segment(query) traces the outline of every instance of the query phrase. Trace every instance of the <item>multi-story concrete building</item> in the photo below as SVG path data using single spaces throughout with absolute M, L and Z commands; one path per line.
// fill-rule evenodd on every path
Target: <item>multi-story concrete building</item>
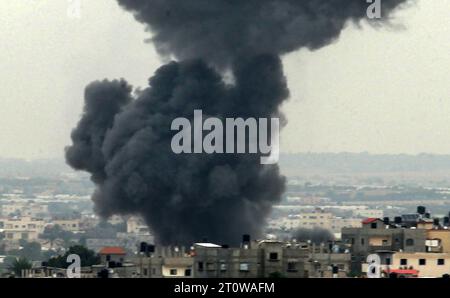
M 279 277 L 297 278 L 304 277 L 321 277 L 346 276 L 350 267 L 350 254 L 332 250 L 327 246 L 312 246 L 306 243 L 292 243 L 273 240 L 265 240 L 261 241 L 244 241 L 241 247 L 235 248 L 225 247 L 209 243 L 197 243 L 190 249 L 168 247 L 164 248 L 157 248 L 147 256 L 140 255 L 134 262 L 137 264 L 142 277 L 184 277 L 207 278 L 246 278 Z
M 362 227 L 361 219 L 355 218 L 336 218 L 332 221 L 331 230 L 332 232 L 340 235 L 343 228 L 358 228 Z
M 446 274 L 450 274 L 450 253 L 446 253 L 408 252 L 380 252 L 376 253 L 380 258 L 380 270 L 379 272 L 381 276 L 387 276 L 391 273 L 396 273 L 406 277 L 440 278 Z M 368 268 L 368 264 L 363 264 L 363 272 L 367 272 Z
M 60 226 L 63 230 L 72 232 L 76 232 L 74 233 L 81 231 L 81 226 L 80 219 L 53 219 L 52 222 L 52 224 Z
M 352 270 L 360 273 L 366 261 L 367 256 L 371 254 L 377 254 L 381 256 L 383 264 L 394 262 L 391 255 L 395 253 L 402 254 L 411 254 L 411 256 L 415 256 L 428 253 L 431 259 L 434 253 L 450 253 L 450 231 L 449 229 L 450 221 L 447 216 L 444 220 L 444 224 L 440 223 L 439 219 L 431 219 L 430 214 L 425 212 L 425 207 L 419 206 L 417 214 L 408 214 L 397 217 L 392 221 L 387 218 L 382 219 L 374 218 L 369 218 L 363 221 L 361 228 L 344 228 L 342 231 L 342 239 L 350 248 L 352 255 Z
M 13 201 L 3 204 L 1 207 L 1 214 L 6 217 L 13 215 L 31 217 L 38 217 L 48 213 L 48 204 L 37 203 L 33 201 Z
M 335 216 L 332 212 L 326 212 L 322 209 L 318 208 L 313 212 L 304 212 L 297 214 L 289 215 L 288 217 L 275 219 L 270 220 L 268 224 L 269 229 L 279 229 L 287 231 L 292 231 L 296 229 L 310 229 L 319 228 L 328 230 L 333 233 L 340 233 L 343 227 L 361 227 L 361 219 L 355 218 L 344 218 Z
M 369 209 L 366 208 L 362 209 L 357 209 L 352 211 L 354 216 L 358 217 L 367 218 L 383 218 L 383 210 L 375 209 Z
M 39 235 L 43 232 L 45 225 L 45 220 L 28 217 L 18 217 L 14 218 L 8 218 L 0 220 L 0 225 L 4 231 L 6 241 L 15 241 L 22 240 L 33 241 L 38 239 Z
M 140 234 L 150 234 L 150 232 L 147 226 L 142 218 L 136 217 L 132 216 L 134 217 L 130 217 L 126 222 L 127 226 L 127 233 Z
M 416 252 L 426 252 L 426 247 L 425 242 L 427 238 L 427 234 L 425 229 L 410 228 L 392 225 L 379 219 L 374 218 L 370 218 L 363 221 L 361 228 L 342 228 L 342 238 L 343 242 L 349 245 L 352 255 L 352 270 L 356 272 L 361 272 L 361 265 L 365 262 L 368 255 L 380 251 L 393 251 Z

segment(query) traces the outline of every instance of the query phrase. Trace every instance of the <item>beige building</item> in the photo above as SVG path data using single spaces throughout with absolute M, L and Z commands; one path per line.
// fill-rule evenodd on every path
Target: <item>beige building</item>
M 51 222 L 55 225 L 59 225 L 63 230 L 73 232 L 79 232 L 81 229 L 80 225 L 80 220 L 78 219 L 55 219 Z
M 358 217 L 365 218 L 383 218 L 383 212 L 382 210 L 374 209 L 356 209 L 358 210 L 353 210 L 353 215 Z
M 413 269 L 418 270 L 418 277 L 441 277 L 445 274 L 450 274 L 450 254 L 446 253 L 399 253 L 394 254 L 392 258 L 392 267 L 395 268 Z
M 361 219 L 355 218 L 335 218 L 332 222 L 331 230 L 332 232 L 340 234 L 342 229 L 345 228 L 358 228 L 362 227 L 362 224 Z
M 127 233 L 140 234 L 149 234 L 149 230 L 147 225 L 145 224 L 144 220 L 138 217 L 130 217 L 127 221 Z
M 37 240 L 40 234 L 44 231 L 45 223 L 43 219 L 37 219 L 29 217 L 18 217 L 20 218 L 4 219 L 0 220 L 0 223 L 3 228 L 5 235 L 5 240 L 21 240 L 21 239 L 30 241 L 33 240 Z
M 162 266 L 162 277 L 169 277 L 174 278 L 178 277 L 183 278 L 192 276 L 193 258 L 185 257 L 168 257 L 163 259 Z
M 316 209 L 314 212 L 308 213 L 303 213 L 299 214 L 298 219 L 298 223 L 297 227 L 300 228 L 321 228 L 329 230 L 331 230 L 333 225 L 334 216 L 332 213 L 326 212 L 320 209 Z
M 4 217 L 8 216 L 12 214 L 16 214 L 21 216 L 36 217 L 40 215 L 48 213 L 48 205 L 34 202 L 27 201 L 25 202 L 12 202 L 5 204 L 1 206 L 1 212 Z
M 355 218 L 343 218 L 334 216 L 331 212 L 325 212 L 319 208 L 313 212 L 303 213 L 289 216 L 281 219 L 273 220 L 269 221 L 268 227 L 273 229 L 294 230 L 300 228 L 309 229 L 320 228 L 328 230 L 334 233 L 340 233 L 342 228 L 347 227 L 354 227 L 356 228 L 361 227 L 361 219 Z
M 448 229 L 428 229 L 427 232 L 427 238 L 426 242 L 428 252 L 446 253 L 450 253 L 450 230 Z

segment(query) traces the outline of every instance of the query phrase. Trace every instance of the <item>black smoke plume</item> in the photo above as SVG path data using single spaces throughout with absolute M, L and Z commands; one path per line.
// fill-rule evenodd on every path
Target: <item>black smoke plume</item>
M 290 240 L 294 239 L 301 242 L 311 241 L 311 243 L 318 244 L 326 243 L 330 241 L 334 241 L 335 239 L 333 235 L 329 230 L 321 228 L 316 227 L 312 229 L 301 228 L 297 229 L 291 234 L 291 238 Z
M 173 154 L 170 145 L 172 136 L 171 123 L 177 117 L 193 118 L 194 109 L 202 109 L 204 117 L 213 116 L 223 119 L 228 117 L 259 118 L 282 117 L 279 107 L 289 94 L 283 73 L 280 55 L 302 48 L 316 49 L 328 44 L 337 38 L 348 21 L 358 21 L 366 17 L 367 4 L 365 0 L 118 0 L 121 6 L 134 13 L 137 20 L 145 23 L 153 34 L 152 41 L 162 56 L 179 61 L 162 66 L 149 81 L 149 87 L 133 96 L 132 89 L 124 80 L 95 82 L 86 88 L 84 114 L 72 134 L 73 145 L 66 149 L 66 160 L 73 168 L 90 172 L 97 187 L 93 196 L 96 212 L 105 217 L 115 214 L 139 214 L 143 216 L 161 244 L 188 243 L 206 238 L 210 241 L 234 244 L 238 242 L 241 234 L 259 235 L 273 204 L 278 202 L 284 190 L 284 180 L 276 165 L 261 165 L 258 154 Z M 386 20 L 391 11 L 408 0 L 382 0 L 383 16 Z M 233 83 L 225 83 L 223 77 L 225 71 L 232 73 Z

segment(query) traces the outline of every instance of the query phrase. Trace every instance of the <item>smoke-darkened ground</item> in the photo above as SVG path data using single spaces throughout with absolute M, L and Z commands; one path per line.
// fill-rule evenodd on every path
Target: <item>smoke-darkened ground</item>
M 170 146 L 173 133 L 170 128 L 174 118 L 184 117 L 192 120 L 195 108 L 203 110 L 204 117 L 259 118 L 282 117 L 279 107 L 289 96 L 280 56 L 303 47 L 316 49 L 328 44 L 337 38 L 348 21 L 358 21 L 365 18 L 368 5 L 365 0 L 214 0 L 119 0 L 120 5 L 134 14 L 137 20 L 146 24 L 153 35 L 152 42 L 163 57 L 178 60 L 162 66 L 149 81 L 149 86 L 134 97 L 131 87 L 124 80 L 95 82 L 86 87 L 84 114 L 72 134 L 73 145 L 67 148 L 66 157 L 69 164 L 76 169 L 88 171 L 97 187 L 93 197 L 97 212 L 104 217 L 114 214 L 139 214 L 144 217 L 160 243 L 164 244 L 187 243 L 204 240 L 235 244 L 244 233 L 258 237 L 273 204 L 279 201 L 284 189 L 284 180 L 276 165 L 260 165 L 260 154 L 174 154 Z M 383 18 L 387 21 L 391 11 L 408 0 L 383 0 L 382 4 Z M 225 71 L 231 72 L 234 83 L 226 84 L 222 78 Z

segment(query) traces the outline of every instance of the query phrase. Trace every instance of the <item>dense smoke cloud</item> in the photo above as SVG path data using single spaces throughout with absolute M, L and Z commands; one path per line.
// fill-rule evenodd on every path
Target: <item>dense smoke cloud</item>
M 291 52 L 303 47 L 311 49 L 317 49 L 330 43 L 337 38 L 348 21 L 353 21 L 357 22 L 362 19 L 367 19 L 367 9 L 370 4 L 365 0 L 184 0 L 119 0 L 120 5 L 134 13 L 137 20 L 146 24 L 153 34 L 152 41 L 161 55 L 168 56 L 172 55 L 181 60 L 200 57 L 219 66 L 229 66 L 236 57 L 251 56 L 262 53 L 279 55 Z M 383 22 L 387 20 L 391 11 L 408 0 L 381 0 L 381 14 Z
M 321 228 L 316 227 L 312 229 L 301 228 L 297 229 L 292 233 L 291 238 L 301 242 L 311 241 L 311 243 L 318 244 L 326 243 L 330 241 L 334 241 L 335 239 L 333 235 L 329 230 Z
M 192 120 L 194 110 L 201 109 L 204 115 L 224 119 L 228 117 L 259 118 L 282 117 L 278 107 L 289 95 L 279 55 L 304 47 L 315 49 L 325 45 L 337 38 L 348 20 L 358 20 L 365 17 L 368 4 L 363 0 L 183 0 L 118 0 L 123 7 L 133 12 L 138 20 L 147 24 L 153 33 L 153 42 L 161 54 L 180 60 L 161 67 L 149 81 L 149 87 L 133 97 L 132 89 L 125 81 L 95 82 L 86 88 L 84 115 L 72 135 L 73 145 L 67 148 L 66 157 L 69 164 L 76 169 L 90 172 L 97 187 L 93 196 L 96 212 L 105 217 L 115 214 L 139 214 L 144 217 L 160 244 L 188 243 L 205 239 L 215 242 L 238 243 L 241 234 L 259 235 L 273 204 L 279 201 L 284 189 L 284 180 L 276 165 L 260 165 L 259 154 L 173 154 L 170 145 L 174 133 L 169 129 L 174 118 L 184 117 Z M 406 0 L 384 0 L 382 5 L 385 15 Z M 231 71 L 233 84 L 224 83 L 223 70 Z

